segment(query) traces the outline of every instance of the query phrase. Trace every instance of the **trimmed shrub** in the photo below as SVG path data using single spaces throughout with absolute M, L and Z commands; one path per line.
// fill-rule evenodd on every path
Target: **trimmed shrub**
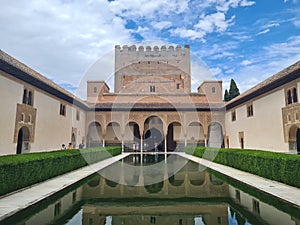
M 2 195 L 37 183 L 71 171 L 82 167 L 119 154 L 121 153 L 121 147 L 108 147 L 106 148 L 96 148 L 76 150 L 64 150 L 48 152 L 31 153 L 19 155 L 8 155 L 0 157 L 0 195 Z
M 185 150 L 186 153 L 209 160 L 213 159 L 214 162 L 218 163 L 235 168 L 241 170 L 266 178 L 284 183 L 296 187 L 300 187 L 300 178 L 299 174 L 300 170 L 300 155 L 287 154 L 283 153 L 271 152 L 259 150 L 235 149 L 217 149 L 201 147 L 194 148 L 190 147 L 186 147 Z

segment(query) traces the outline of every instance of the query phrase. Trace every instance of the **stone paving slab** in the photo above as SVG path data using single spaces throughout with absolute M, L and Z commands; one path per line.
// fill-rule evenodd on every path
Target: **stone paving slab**
M 44 199 L 69 186 L 70 186 L 79 181 L 119 160 L 129 155 L 130 154 L 126 153 L 107 159 L 101 161 L 65 174 L 59 176 L 40 183 L 32 186 L 28 188 L 0 198 L 0 221 L 28 207 Z
M 225 175 L 242 182 L 250 186 L 260 190 L 273 196 L 277 197 L 294 205 L 300 208 L 300 189 L 295 187 L 290 186 L 276 181 L 271 180 L 255 175 L 249 173 L 216 163 L 200 158 L 184 153 L 176 153 L 188 159 L 201 164 L 218 172 Z

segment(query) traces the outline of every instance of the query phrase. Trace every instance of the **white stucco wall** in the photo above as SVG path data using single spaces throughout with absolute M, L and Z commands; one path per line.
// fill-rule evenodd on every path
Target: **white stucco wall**
M 232 121 L 231 113 L 234 109 L 229 110 L 225 115 L 226 129 L 226 134 L 229 138 L 229 148 L 240 148 L 241 146 L 239 138 L 239 132 L 244 132 L 244 148 L 251 149 L 258 149 L 272 151 L 285 152 L 289 152 L 288 143 L 284 142 L 282 114 L 281 108 L 285 106 L 284 90 L 280 89 L 272 93 L 259 98 L 253 101 L 253 117 L 247 117 L 247 103 L 235 108 L 236 114 L 236 121 Z
M 37 109 L 36 116 L 34 138 L 34 142 L 30 142 L 30 152 L 34 152 L 54 150 L 60 149 L 63 143 L 67 145 L 71 141 L 72 131 L 72 127 L 77 129 L 76 138 L 76 148 L 82 142 L 82 138 L 85 137 L 85 128 L 86 112 L 68 103 L 62 101 L 56 97 L 43 92 L 43 91 L 29 85 L 25 85 L 34 90 L 33 103 L 33 107 Z M 2 116 L 0 118 L 0 155 L 12 154 L 16 154 L 17 143 L 13 143 L 17 107 L 17 103 L 21 104 L 23 95 L 24 83 L 21 82 L 7 76 L 3 76 L 4 73 L 0 75 L 0 90 L 2 99 L 0 111 Z M 66 104 L 66 116 L 59 115 L 60 103 Z M 76 110 L 80 110 L 80 120 L 77 122 L 76 115 Z
M 23 86 L 16 82 L 1 75 L 0 78 L 0 86 L 1 100 L 0 115 L 1 113 L 0 120 L 0 155 L 9 154 L 16 154 L 16 148 L 17 144 L 13 142 L 15 123 L 15 118 L 17 106 L 17 103 L 21 103 L 22 99 L 23 90 Z
M 76 119 L 76 107 L 70 104 L 55 98 L 47 95 L 41 92 L 35 91 L 34 102 L 34 107 L 37 108 L 37 113 L 35 135 L 35 141 L 31 145 L 31 152 L 41 151 L 55 150 L 60 149 L 61 145 L 64 144 L 67 146 L 69 142 L 71 142 L 72 131 L 72 127 L 77 128 L 76 141 L 76 148 L 82 140 L 82 136 L 85 136 L 85 115 L 84 111 L 80 110 L 80 119 L 78 122 Z M 60 105 L 61 103 L 66 105 L 66 116 L 59 115 Z

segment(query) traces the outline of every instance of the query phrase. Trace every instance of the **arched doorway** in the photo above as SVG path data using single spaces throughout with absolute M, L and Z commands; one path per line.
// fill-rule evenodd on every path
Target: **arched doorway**
M 139 151 L 140 149 L 140 133 L 138 124 L 135 122 L 130 122 L 125 125 L 124 139 L 124 151 Z
M 183 150 L 184 146 L 184 137 L 181 124 L 178 122 L 172 122 L 174 123 L 170 123 L 168 127 L 167 138 L 167 150 L 169 151 L 182 150 Z
M 158 150 L 162 150 L 163 148 L 163 137 L 161 133 L 158 129 L 152 127 L 146 132 L 145 137 L 144 143 L 146 143 L 146 146 L 147 148 L 143 150 L 150 151 L 154 151 L 155 145 L 157 142 L 158 146 Z
M 298 127 L 297 132 L 296 138 L 297 140 L 297 154 L 300 154 L 300 130 Z
M 161 151 L 164 149 L 163 123 L 161 119 L 159 117 L 155 116 L 151 116 L 145 120 L 144 127 L 145 133 L 144 131 L 143 150 L 146 151 L 154 151 L 155 145 L 157 144 L 158 146 L 158 150 Z
M 87 147 L 97 147 L 102 146 L 102 141 L 103 139 L 101 125 L 97 122 L 91 122 L 88 128 L 87 141 Z
M 291 152 L 295 152 L 296 150 L 297 154 L 300 154 L 300 127 L 299 129 L 297 125 L 294 125 L 290 128 L 289 133 L 289 149 Z
M 29 152 L 30 148 L 30 133 L 28 128 L 24 126 L 19 130 L 18 134 L 17 145 L 16 154 L 21 154 L 27 152 Z
M 208 134 L 208 146 L 211 147 L 217 148 L 224 147 L 224 139 L 223 134 L 222 127 L 219 123 L 215 122 L 214 122 L 209 125 Z
M 187 145 L 194 146 L 205 146 L 205 142 L 204 131 L 203 126 L 198 122 L 192 122 L 188 125 L 187 132 Z

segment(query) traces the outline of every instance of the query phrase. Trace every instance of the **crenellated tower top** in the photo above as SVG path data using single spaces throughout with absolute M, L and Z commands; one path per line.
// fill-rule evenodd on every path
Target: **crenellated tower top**
M 175 68 L 190 77 L 190 48 L 188 44 L 183 47 L 179 45 L 175 46 L 171 45 L 169 46 L 163 45 L 159 47 L 157 46 L 142 46 L 130 45 L 132 46 L 125 45 L 121 46 L 116 44 L 115 49 L 115 91 L 117 92 L 121 90 L 121 71 L 125 68 L 133 64 L 143 64 L 145 63 L 150 64 L 156 63 L 167 64 Z

